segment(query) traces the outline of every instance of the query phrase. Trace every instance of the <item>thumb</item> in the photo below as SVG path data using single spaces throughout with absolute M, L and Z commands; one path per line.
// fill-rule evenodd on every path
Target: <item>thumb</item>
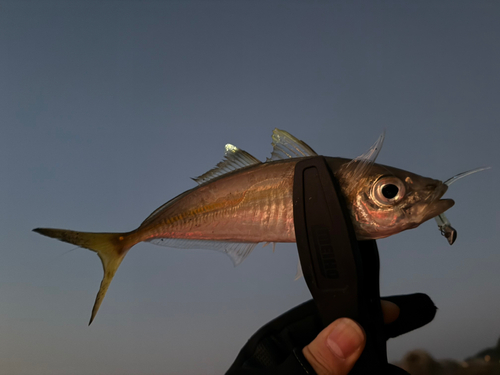
M 318 336 L 308 345 L 303 350 L 304 356 L 314 369 L 318 375 L 347 375 L 352 368 L 362 352 L 365 346 L 366 338 L 364 331 L 357 323 L 350 319 L 346 318 L 340 318 L 335 321 L 318 334 Z

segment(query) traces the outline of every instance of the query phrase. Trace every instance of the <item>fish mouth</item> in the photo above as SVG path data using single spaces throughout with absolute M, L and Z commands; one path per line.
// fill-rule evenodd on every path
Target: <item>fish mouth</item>
M 440 199 L 446 192 L 448 190 L 448 186 L 445 184 L 439 181 L 439 185 L 435 188 L 435 190 L 430 199 L 433 201 L 434 200 Z
M 441 214 L 453 206 L 456 202 L 452 199 L 440 199 L 448 189 L 448 186 L 439 181 L 435 181 L 439 184 L 434 187 L 434 191 L 427 199 L 427 207 L 422 211 L 423 220 L 422 222 L 426 221 Z M 423 207 L 425 204 L 423 201 L 422 203 Z
M 427 220 L 437 216 L 445 212 L 455 204 L 454 200 L 450 199 L 439 199 L 444 195 L 448 189 L 447 185 L 441 182 L 436 188 L 429 200 L 434 203 L 430 203 L 427 208 L 424 212 L 425 220 Z
M 455 204 L 454 200 L 450 199 L 440 199 L 432 204 L 429 208 L 425 213 L 426 220 L 430 219 L 443 213 L 453 206 Z

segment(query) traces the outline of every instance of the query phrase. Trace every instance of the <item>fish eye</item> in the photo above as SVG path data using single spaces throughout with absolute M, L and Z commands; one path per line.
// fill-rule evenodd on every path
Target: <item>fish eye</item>
M 392 184 L 385 184 L 381 189 L 382 194 L 385 198 L 390 199 L 392 199 L 398 195 L 399 189 L 396 185 Z
M 396 177 L 392 176 L 381 176 L 373 185 L 371 191 L 371 195 L 373 200 L 380 206 L 387 206 L 396 203 L 402 199 L 405 195 L 406 190 L 403 181 Z

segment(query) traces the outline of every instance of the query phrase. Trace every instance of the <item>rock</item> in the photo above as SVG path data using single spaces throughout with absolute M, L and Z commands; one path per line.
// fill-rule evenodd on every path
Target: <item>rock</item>
M 443 366 L 434 359 L 430 354 L 423 350 L 413 350 L 405 355 L 402 360 L 398 365 L 412 375 L 444 375 L 444 371 Z
M 402 368 L 412 375 L 500 375 L 500 338 L 497 343 L 496 347 L 482 350 L 475 355 L 466 359 L 465 361 L 445 360 L 437 360 L 424 350 L 414 350 L 407 353 L 399 363 L 395 364 Z

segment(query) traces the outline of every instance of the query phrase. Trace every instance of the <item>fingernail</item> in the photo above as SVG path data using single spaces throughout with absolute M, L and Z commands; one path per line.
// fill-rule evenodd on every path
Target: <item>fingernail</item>
M 327 345 L 335 356 L 341 359 L 346 359 L 356 351 L 363 343 L 364 339 L 364 335 L 362 330 L 358 324 L 351 320 L 346 318 L 342 318 L 337 321 L 337 324 L 333 330 L 329 335 L 327 339 Z

